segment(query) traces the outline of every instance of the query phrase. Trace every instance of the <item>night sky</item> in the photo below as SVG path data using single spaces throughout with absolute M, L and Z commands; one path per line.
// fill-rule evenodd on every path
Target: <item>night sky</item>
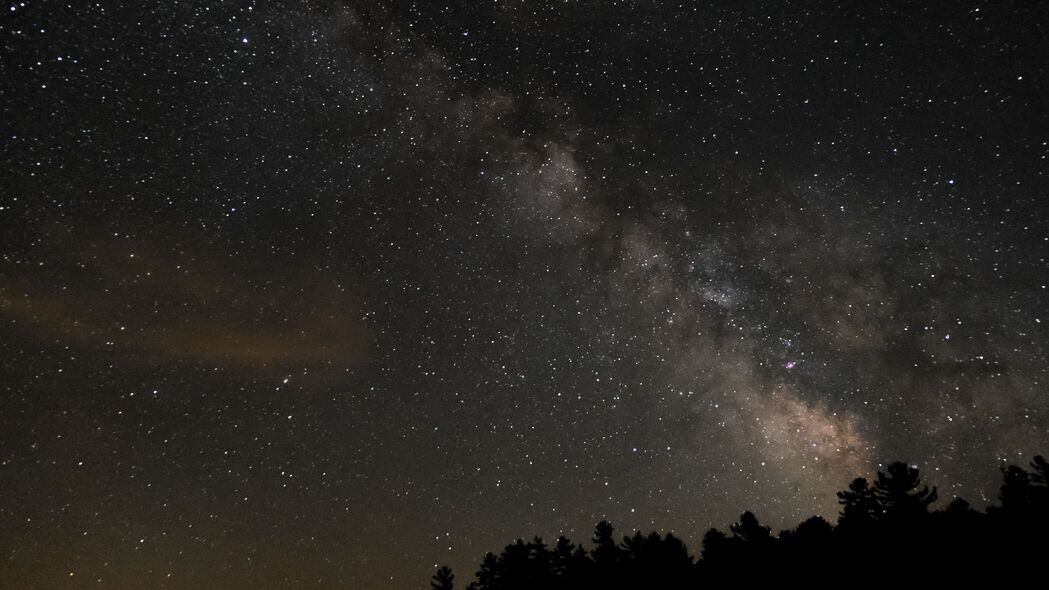
M 519 537 L 588 541 L 595 521 L 609 518 L 620 530 L 675 531 L 694 550 L 707 527 L 725 528 L 748 508 L 777 531 L 815 514 L 837 518 L 836 492 L 894 459 L 914 463 L 947 501 L 960 494 L 979 509 L 996 500 L 1000 462 L 1023 463 L 1049 450 L 1049 212 L 1049 7 L 1043 2 L 632 2 L 595 1 L 347 2 L 25 2 L 2 5 L 0 37 L 0 586 L 16 588 L 423 588 L 436 565 L 448 564 L 466 581 L 484 555 Z

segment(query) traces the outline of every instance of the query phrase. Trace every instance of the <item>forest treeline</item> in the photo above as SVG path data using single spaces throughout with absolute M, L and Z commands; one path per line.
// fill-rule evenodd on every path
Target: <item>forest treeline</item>
M 540 538 L 508 544 L 499 554 L 486 554 L 472 581 L 457 586 L 468 590 L 698 588 L 710 583 L 782 580 L 812 583 L 898 577 L 898 584 L 907 585 L 908 576 L 924 574 L 959 579 L 967 575 L 1001 575 L 1023 570 L 1043 580 L 1049 551 L 1049 462 L 1037 455 L 1028 469 L 1012 464 L 1001 468 L 1003 478 L 996 503 L 979 512 L 963 499 L 957 497 L 940 510 L 929 510 L 938 497 L 937 488 L 923 484 L 917 468 L 904 463 L 892 463 L 872 481 L 858 477 L 837 495 L 841 509 L 835 525 L 817 515 L 775 535 L 749 510 L 725 531 L 712 528 L 705 533 L 698 559 L 674 534 L 633 532 L 617 541 L 614 527 L 606 521 L 597 524 L 589 549 L 562 536 L 549 545 Z M 441 566 L 430 581 L 432 590 L 451 590 L 457 585 L 452 570 Z

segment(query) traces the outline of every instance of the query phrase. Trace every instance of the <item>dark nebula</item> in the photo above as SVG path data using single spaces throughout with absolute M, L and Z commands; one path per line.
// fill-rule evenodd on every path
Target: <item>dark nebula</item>
M 671 530 L 694 549 L 704 531 L 752 510 L 775 528 L 839 512 L 835 491 L 895 460 L 917 464 L 945 502 L 962 495 L 980 509 L 996 499 L 1000 462 L 1024 463 L 1049 449 L 1048 361 L 1049 283 L 1049 6 L 1040 2 L 524 2 L 60 2 L 12 1 L 0 13 L 0 586 L 16 588 L 423 588 L 439 563 L 469 578 L 484 554 L 522 536 L 588 538 L 595 522 L 608 518 L 620 530 Z

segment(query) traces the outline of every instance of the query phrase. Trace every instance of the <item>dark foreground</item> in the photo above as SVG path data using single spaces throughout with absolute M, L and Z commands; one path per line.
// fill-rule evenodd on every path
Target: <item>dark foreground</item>
M 929 506 L 938 499 L 937 490 L 921 483 L 917 468 L 894 462 L 871 483 L 859 477 L 838 495 L 842 510 L 835 526 L 817 515 L 776 536 L 749 511 L 725 532 L 712 528 L 704 535 L 699 560 L 672 534 L 634 532 L 617 543 L 614 529 L 607 521 L 597 524 L 590 549 L 561 536 L 550 546 L 538 537 L 529 542 L 518 540 L 496 555 L 488 552 L 471 582 L 456 582 L 456 576 L 446 567 L 438 569 L 431 582 L 433 590 L 449 590 L 457 586 L 476 590 L 541 589 L 700 588 L 712 583 L 744 583 L 758 581 L 798 582 L 813 585 L 848 584 L 908 587 L 919 580 L 943 583 L 979 575 L 983 580 L 990 574 L 999 586 L 1024 578 L 1045 581 L 1049 562 L 1049 463 L 1038 455 L 1027 469 L 1012 465 L 1002 468 L 1003 479 L 997 503 L 981 513 L 958 497 L 941 510 L 929 511 Z

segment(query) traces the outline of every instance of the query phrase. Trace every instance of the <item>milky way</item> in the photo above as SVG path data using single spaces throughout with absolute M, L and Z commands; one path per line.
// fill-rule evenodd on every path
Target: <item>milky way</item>
M 961 495 L 980 508 L 996 500 L 999 465 L 1049 451 L 1049 398 L 1046 393 L 1049 112 L 1047 8 L 1036 3 L 942 3 L 934 8 L 725 2 L 699 6 L 632 2 L 306 3 L 102 2 L 76 7 L 26 0 L 0 15 L 3 158 L 0 170 L 0 393 L 0 586 L 52 588 L 423 587 L 436 564 L 449 564 L 466 580 L 484 555 L 519 537 L 566 535 L 582 542 L 601 518 L 624 530 L 672 530 L 695 548 L 707 527 L 725 527 L 747 509 L 778 530 L 815 514 L 837 517 L 836 491 L 892 460 L 913 462 L 946 501 Z

